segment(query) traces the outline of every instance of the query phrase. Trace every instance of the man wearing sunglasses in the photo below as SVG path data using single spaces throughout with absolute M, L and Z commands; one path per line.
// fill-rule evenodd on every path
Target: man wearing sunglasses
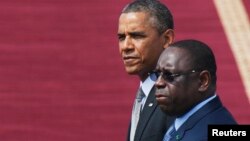
M 156 99 L 161 109 L 168 115 L 175 116 L 177 117 L 171 127 L 165 134 L 164 141 L 174 140 L 191 141 L 196 141 L 207 140 L 208 134 L 208 124 L 237 124 L 236 121 L 231 114 L 222 104 L 218 95 L 216 95 L 216 63 L 214 55 L 211 49 L 205 43 L 195 40 L 183 40 L 172 44 L 164 50 L 159 59 L 156 68 L 154 72 L 156 80 L 155 87 L 156 85 L 156 94 L 155 92 Z

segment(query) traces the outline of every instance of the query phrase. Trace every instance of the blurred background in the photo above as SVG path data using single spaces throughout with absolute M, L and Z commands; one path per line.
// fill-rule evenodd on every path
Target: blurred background
M 5 141 L 118 141 L 125 140 L 134 97 L 139 81 L 136 76 L 129 76 L 125 71 L 118 49 L 117 31 L 119 15 L 122 9 L 130 0 L 0 0 L 0 140 Z M 250 41 L 250 26 L 249 22 L 250 12 L 250 0 L 217 0 L 218 4 L 212 0 L 160 0 L 167 5 L 174 15 L 176 40 L 192 38 L 200 40 L 208 44 L 213 50 L 216 56 L 218 67 L 218 84 L 217 91 L 226 107 L 230 110 L 240 124 L 250 124 L 249 84 L 250 65 L 248 52 L 244 50 Z M 236 18 L 232 19 L 231 15 L 223 15 L 222 5 L 227 6 Z M 245 25 L 237 25 L 243 19 Z M 231 18 L 227 22 L 223 17 Z M 237 29 L 245 31 L 243 35 Z M 228 25 L 236 22 L 237 26 Z M 237 4 L 232 4 L 232 1 L 237 1 Z M 242 7 L 236 6 L 240 3 Z M 230 14 L 230 12 L 223 13 Z

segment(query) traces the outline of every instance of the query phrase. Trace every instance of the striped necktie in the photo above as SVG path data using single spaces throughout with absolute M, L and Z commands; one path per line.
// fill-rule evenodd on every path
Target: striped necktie
M 170 140 L 175 132 L 176 132 L 176 130 L 174 126 L 174 123 L 169 129 L 165 135 L 163 141 L 170 141 Z

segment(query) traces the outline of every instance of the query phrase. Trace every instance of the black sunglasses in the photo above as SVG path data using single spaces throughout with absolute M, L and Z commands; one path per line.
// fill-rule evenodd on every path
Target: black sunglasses
M 175 78 L 180 76 L 183 75 L 188 75 L 192 73 L 199 72 L 198 70 L 192 70 L 190 71 L 189 71 L 181 73 L 175 73 L 167 72 L 153 71 L 153 72 L 149 74 L 153 74 L 152 73 L 155 74 L 156 77 L 157 80 L 161 75 L 163 79 L 168 82 L 173 82 Z M 153 77 L 153 75 L 150 75 L 150 77 Z M 152 80 L 156 78 L 152 78 L 151 78 Z

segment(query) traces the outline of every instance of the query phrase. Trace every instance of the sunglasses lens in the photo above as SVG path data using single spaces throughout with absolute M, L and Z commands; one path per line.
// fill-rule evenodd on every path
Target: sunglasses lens
M 155 72 L 156 77 L 158 80 L 159 76 L 160 78 L 161 72 Z
M 172 73 L 164 73 L 158 72 L 154 72 L 154 73 L 156 77 L 157 80 L 162 74 L 162 77 L 165 81 L 172 82 L 174 81 L 174 77 Z
M 173 74 L 169 73 L 164 73 L 163 76 L 164 80 L 168 81 L 169 82 L 173 82 L 174 81 L 174 77 Z

